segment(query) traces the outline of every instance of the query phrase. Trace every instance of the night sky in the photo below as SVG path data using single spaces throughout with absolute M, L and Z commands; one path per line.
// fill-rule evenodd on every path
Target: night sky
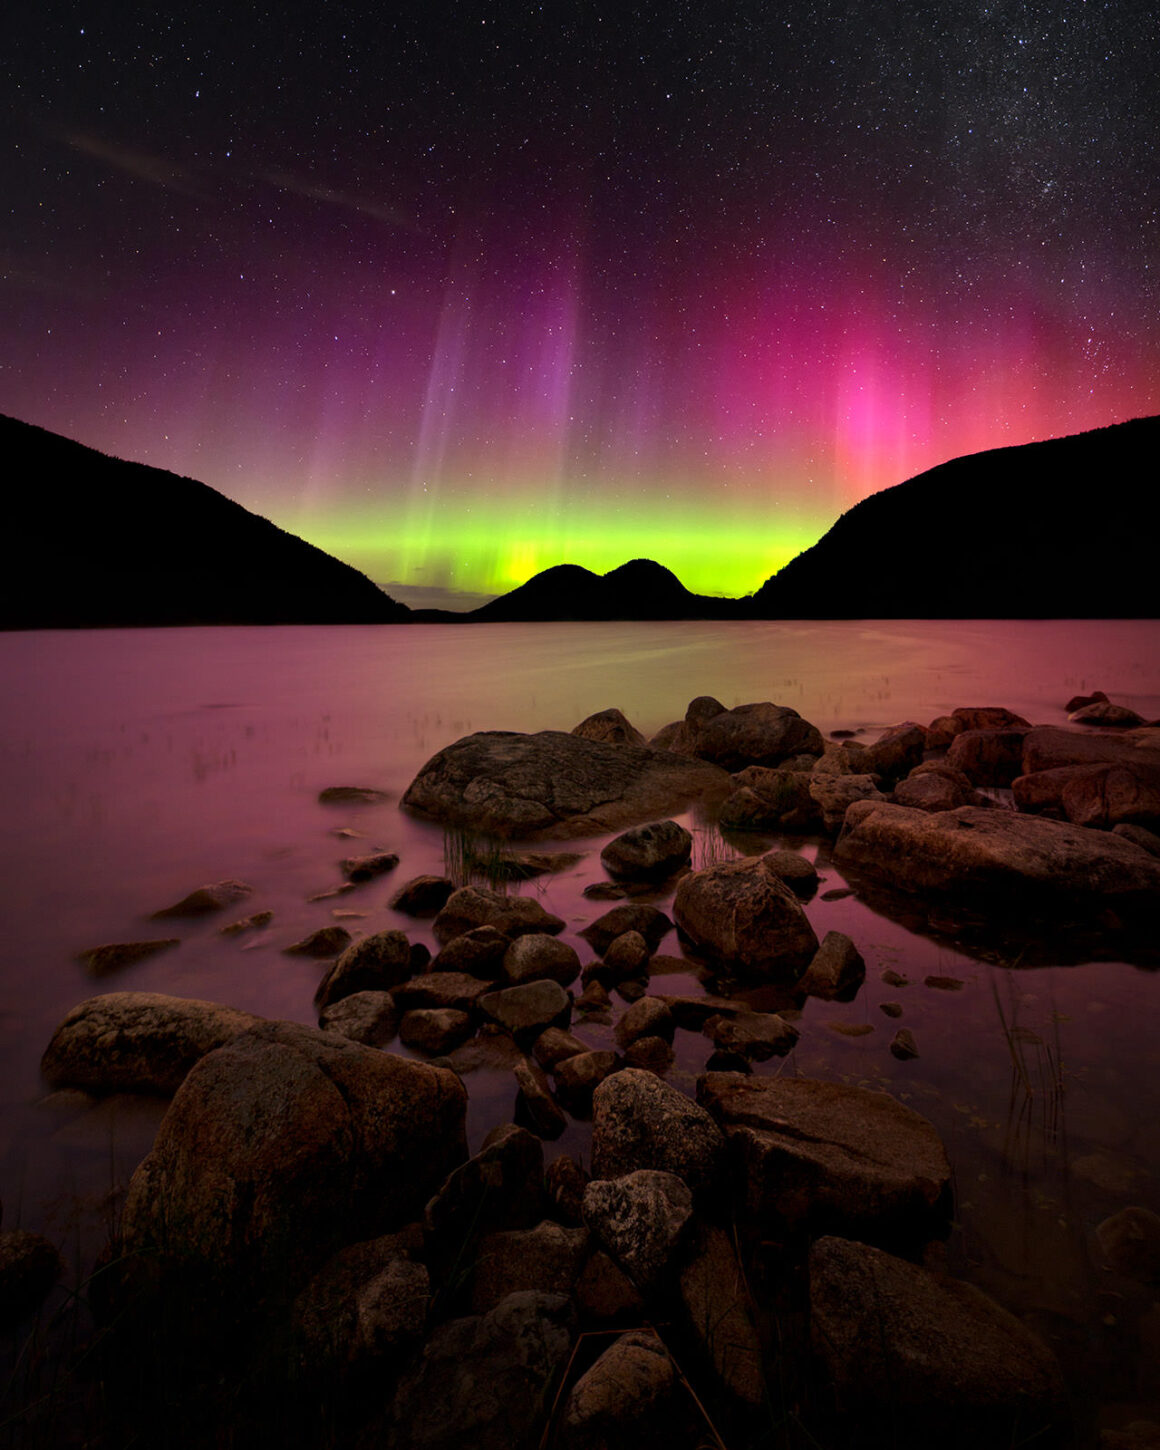
M 665 562 L 693 590 L 748 593 L 860 498 L 957 454 L 1081 430 L 1160 410 L 1160 22 L 1153 4 L 852 0 L 786 5 L 745 0 L 637 5 L 453 3 L 186 5 L 8 0 L 0 24 L 0 94 L 4 107 L 0 273 L 0 409 L 104 450 L 195 476 L 363 569 L 410 603 L 439 598 L 420 589 L 499 592 L 560 561 L 606 570 L 639 555 Z

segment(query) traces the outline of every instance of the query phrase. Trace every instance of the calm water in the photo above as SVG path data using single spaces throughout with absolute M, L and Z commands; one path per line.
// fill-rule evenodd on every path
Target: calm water
M 443 867 L 443 832 L 385 807 L 321 807 L 318 790 L 337 783 L 375 786 L 397 797 L 429 754 L 472 729 L 568 729 L 589 713 L 616 704 L 647 734 L 680 715 L 693 695 L 712 693 L 728 705 L 766 699 L 792 706 L 820 727 L 874 733 L 905 718 L 926 722 L 958 705 L 1004 704 L 1037 723 L 1061 723 L 1068 696 L 1097 686 L 1151 718 L 1160 717 L 1160 625 L 1148 622 L 922 622 L 298 628 L 27 633 L 0 637 L 5 694 L 0 710 L 0 830 L 4 910 L 0 1061 L 0 1188 L 6 1222 L 48 1231 L 81 1273 L 110 1220 L 122 1182 L 148 1146 L 160 1107 L 122 1097 L 85 1112 L 43 1101 L 38 1059 L 55 1025 L 72 1004 L 98 991 L 133 988 L 215 999 L 267 1015 L 310 1022 L 319 965 L 279 950 L 343 910 L 356 933 L 395 925 L 433 946 L 429 925 L 389 911 L 390 879 L 325 902 L 306 899 L 339 883 L 338 858 L 363 845 L 399 851 L 398 881 Z M 835 926 L 854 937 L 869 964 L 866 986 L 852 1005 L 808 1003 L 792 1057 L 764 1068 L 884 1086 L 928 1115 L 944 1135 L 955 1171 L 958 1209 L 950 1262 L 1047 1332 L 1090 1402 L 1139 1403 L 1159 1418 L 1160 1370 L 1139 1345 L 1158 1342 L 1160 1319 L 1148 1293 L 1102 1269 L 1091 1231 L 1103 1217 L 1130 1202 L 1160 1210 L 1160 1076 L 1154 1027 L 1160 981 L 1122 962 L 1009 971 L 919 935 L 849 899 L 807 906 L 818 935 Z M 232 916 L 272 908 L 275 923 L 257 939 L 220 938 L 216 922 L 175 927 L 181 947 L 94 984 L 74 958 L 87 946 L 159 934 L 144 918 L 199 884 L 232 876 L 253 884 L 254 896 Z M 582 886 L 601 877 L 598 837 L 578 868 L 530 887 L 576 931 L 603 908 L 582 898 Z M 510 1075 L 484 1067 L 468 1076 L 473 1144 L 513 1106 Z M 896 1025 L 879 1012 L 882 1000 L 900 1000 L 922 1056 L 900 1064 L 887 1051 Z M 682 1032 L 672 1080 L 691 1090 L 709 1042 Z M 718 850 L 709 823 L 687 816 L 703 853 Z M 889 966 L 908 974 L 911 986 L 887 989 L 879 975 Z M 930 973 L 962 979 L 954 993 L 924 987 Z M 843 884 L 821 847 L 822 891 Z M 578 1124 L 560 1146 L 583 1154 L 587 1131 Z M 676 974 L 658 988 L 698 990 L 693 975 Z M 611 1029 L 581 1025 L 579 1035 L 602 1046 Z M 345 826 L 364 834 L 353 846 L 332 834 Z M 864 1036 L 839 1034 L 834 1024 L 871 1026 Z

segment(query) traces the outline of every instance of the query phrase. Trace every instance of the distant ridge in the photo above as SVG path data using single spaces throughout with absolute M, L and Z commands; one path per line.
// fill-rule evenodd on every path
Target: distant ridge
M 1160 417 L 1147 417 L 1067 437 L 991 450 L 954 459 L 861 501 L 840 518 L 823 537 L 765 583 L 752 598 L 752 618 L 1146 618 L 1160 616 L 1157 535 L 1152 519 L 1160 486 Z
M 696 595 L 687 590 L 670 570 L 652 560 L 635 559 L 601 576 L 577 565 L 564 564 L 544 570 L 514 590 L 458 618 L 480 622 L 545 621 L 656 620 L 741 617 L 739 601 Z
M 356 570 L 235 503 L 207 485 L 150 466 L 119 460 L 40 428 L 0 414 L 0 453 L 10 480 L 5 499 L 9 544 L 0 587 L 0 627 L 10 629 L 228 624 L 385 623 L 406 621 L 411 614 Z

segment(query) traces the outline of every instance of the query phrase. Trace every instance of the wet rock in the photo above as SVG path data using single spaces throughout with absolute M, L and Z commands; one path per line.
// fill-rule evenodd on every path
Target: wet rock
M 664 1444 L 674 1450 L 685 1450 L 694 1443 L 689 1404 L 667 1350 L 655 1332 L 635 1330 L 621 1335 L 573 1386 L 565 1406 L 560 1432 L 561 1450 L 636 1450 L 643 1444 Z
M 143 1256 L 178 1285 L 192 1280 L 237 1304 L 290 1291 L 345 1242 L 381 1235 L 412 1219 L 451 1166 L 465 1156 L 464 1087 L 451 1072 L 357 1044 L 336 1034 L 272 1021 L 254 1028 L 201 1059 L 189 1072 L 160 1125 L 153 1149 L 132 1177 L 124 1203 L 123 1236 L 126 1253 Z
M 6 1333 L 36 1311 L 53 1287 L 63 1271 L 61 1259 L 54 1245 L 41 1235 L 20 1229 L 0 1231 L 0 1333 Z
M 1088 704 L 1068 712 L 1069 719 L 1073 724 L 1096 725 L 1106 728 L 1127 728 L 1145 725 L 1145 719 L 1130 708 L 1112 703 L 1105 700 Z
M 638 931 L 626 931 L 614 939 L 605 952 L 602 966 L 611 982 L 634 976 L 647 976 L 649 964 L 649 954 L 648 943 Z
M 849 807 L 855 802 L 885 800 L 879 789 L 875 777 L 867 773 L 830 776 L 817 774 L 811 778 L 810 792 L 821 814 L 824 829 L 832 835 L 841 829 Z
M 817 870 L 813 863 L 795 851 L 778 850 L 768 853 L 762 858 L 765 868 L 788 886 L 799 898 L 808 899 L 815 893 L 818 883 Z
M 593 979 L 588 982 L 574 1004 L 577 1011 L 584 1013 L 591 1020 L 610 1020 L 608 1013 L 611 1006 L 611 999 L 606 989 L 600 981 Z
M 618 708 L 610 708 L 591 715 L 574 727 L 571 734 L 582 738 L 611 744 L 641 746 L 646 744 L 645 738 L 627 719 Z
M 1104 731 L 1080 731 L 1050 726 L 1038 726 L 1029 731 L 1024 740 L 1023 773 L 1028 774 L 1067 766 L 1099 763 L 1160 765 L 1160 730 L 1148 728 L 1118 732 Z
M 488 731 L 468 736 L 441 751 L 425 764 L 402 798 L 405 807 L 442 822 L 503 837 L 548 834 L 555 838 L 601 833 L 662 815 L 707 795 L 724 794 L 729 784 L 722 773 L 706 763 L 641 746 L 597 742 L 553 730 L 531 735 Z
M 908 1060 L 918 1057 L 919 1053 L 912 1033 L 906 1028 L 899 1028 L 888 1047 L 894 1057 L 900 1060 Z
M 433 965 L 440 972 L 455 972 L 493 981 L 502 974 L 502 962 L 512 938 L 492 926 L 480 926 L 456 936 L 444 945 Z
M 467 886 L 455 891 L 435 918 L 433 929 L 437 939 L 442 945 L 475 928 L 490 926 L 511 939 L 530 933 L 558 934 L 565 927 L 563 919 L 548 912 L 539 901 L 529 897 L 509 896 L 479 887 Z
M 536 1063 L 524 1058 L 513 1067 L 517 1088 L 516 1121 L 544 1139 L 552 1140 L 559 1137 L 567 1127 L 567 1118 L 554 1099 L 545 1073 Z
M 584 887 L 581 894 L 584 898 L 592 900 L 622 900 L 632 894 L 626 886 L 607 881 L 591 883 Z
M 474 1313 L 485 1312 L 510 1294 L 530 1290 L 571 1296 L 588 1251 L 589 1233 L 584 1227 L 570 1228 L 545 1220 L 529 1229 L 486 1234 L 479 1242 L 472 1279 L 471 1308 Z
M 1011 812 L 966 807 L 933 815 L 886 803 L 866 802 L 852 805 L 833 854 L 838 867 L 854 866 L 865 874 L 904 890 L 937 892 L 995 904 L 1007 903 L 1020 912 L 1044 912 L 1059 920 L 1108 906 L 1124 913 L 1154 909 L 1160 888 L 1160 866 L 1114 835 Z
M 389 904 L 392 908 L 409 915 L 418 917 L 433 916 L 442 908 L 455 889 L 454 884 L 449 878 L 431 874 L 414 877 L 402 886 L 391 898 Z
M 389 1363 L 403 1356 L 421 1340 L 430 1302 L 430 1282 L 426 1268 L 406 1250 L 407 1234 L 393 1234 L 349 1246 L 330 1258 L 294 1301 L 289 1320 L 295 1378 L 326 1379 L 353 1373 L 381 1361 Z
M 567 1027 L 571 1016 L 571 998 L 556 981 L 540 980 L 485 994 L 478 1001 L 479 1010 L 486 1016 L 503 1027 L 521 1042 L 531 1042 L 550 1026 Z
M 248 916 L 220 927 L 218 932 L 222 935 L 230 936 L 260 929 L 268 925 L 275 918 L 272 910 L 266 910 Z
M 870 1035 L 875 1031 L 872 1024 L 865 1022 L 855 1022 L 836 1020 L 831 1020 L 826 1023 L 826 1029 L 837 1035 L 848 1038 L 858 1038 Z
M 426 1207 L 425 1221 L 429 1236 L 458 1256 L 473 1236 L 492 1231 L 531 1227 L 542 1221 L 544 1205 L 543 1180 L 544 1173 L 543 1148 L 540 1139 L 523 1127 L 508 1123 L 492 1130 L 485 1139 L 481 1151 L 451 1172 Z
M 909 978 L 899 973 L 893 969 L 887 968 L 880 975 L 880 980 L 885 984 L 897 988 L 902 988 L 908 986 L 910 982 Z
M 545 1069 L 551 1070 L 562 1060 L 590 1050 L 590 1045 L 577 1038 L 568 1032 L 556 1027 L 549 1027 L 535 1040 L 533 1054 L 537 1062 Z
M 320 1013 L 319 1026 L 324 1030 L 334 1032 L 370 1047 L 385 1048 L 396 1036 L 399 1012 L 391 993 L 376 991 L 362 991 L 347 996 L 327 1007 Z
M 566 1154 L 561 1154 L 548 1163 L 544 1176 L 545 1188 L 554 1217 L 567 1226 L 577 1227 L 582 1225 L 582 1207 L 583 1192 L 590 1178 L 578 1160 Z
M 598 1178 L 614 1178 L 644 1168 L 677 1174 L 696 1194 L 714 1187 L 724 1162 L 726 1143 L 717 1125 L 706 1110 L 650 1072 L 625 1067 L 602 1083 L 593 1096 L 592 1173 Z
M 947 975 L 931 974 L 924 977 L 924 985 L 932 989 L 946 991 L 961 991 L 965 984 L 963 980 Z
M 653 1170 L 640 1170 L 612 1179 L 595 1178 L 585 1188 L 582 1210 L 587 1227 L 642 1293 L 647 1295 L 665 1276 L 678 1245 L 692 1217 L 693 1201 L 689 1187 L 673 1173 Z
M 952 713 L 952 717 L 961 723 L 963 730 L 971 731 L 1006 730 L 1029 726 L 1029 722 L 1023 717 L 1005 707 L 958 707 Z
M 940 762 L 931 762 L 918 767 L 896 785 L 892 798 L 894 803 L 912 808 L 933 812 L 955 809 L 960 806 L 977 804 L 976 792 L 969 778 L 961 771 Z
M 729 1073 L 709 1073 L 698 1080 L 698 1097 L 725 1133 L 745 1210 L 752 1219 L 764 1223 L 768 1218 L 815 1233 L 843 1230 L 873 1239 L 932 1226 L 950 1181 L 950 1167 L 940 1138 L 928 1120 L 885 1093 L 812 1079 L 748 1078 Z
M 941 1277 L 865 1244 L 829 1237 L 814 1243 L 809 1260 L 812 1341 L 841 1406 L 867 1428 L 888 1429 L 895 1443 L 937 1443 L 959 1447 L 1005 1444 L 1034 1438 L 1048 1426 L 1061 1426 L 1065 1389 L 1056 1357 L 1022 1323 L 972 1285 Z
M 1100 1250 L 1115 1272 L 1151 1286 L 1160 1285 L 1160 1216 L 1145 1207 L 1132 1205 L 1103 1220 L 1094 1231 Z
M 316 993 L 315 1002 L 320 1010 L 347 995 L 363 990 L 388 991 L 407 981 L 412 976 L 412 956 L 411 945 L 404 932 L 388 929 L 353 943 L 345 949 L 323 979 Z
M 629 1003 L 634 1003 L 642 998 L 647 992 L 646 982 L 638 978 L 626 977 L 617 982 L 614 989 L 623 1000 Z
M 702 1030 L 720 1052 L 740 1055 L 748 1061 L 766 1061 L 775 1055 L 784 1055 L 792 1049 L 799 1037 L 798 1030 L 776 1013 L 741 1012 L 733 1016 L 714 1016 L 709 1018 Z
M 553 1071 L 557 1092 L 573 1111 L 587 1112 L 591 1103 L 593 1092 L 607 1078 L 617 1070 L 618 1062 L 615 1052 L 605 1050 L 585 1052 L 565 1058 L 556 1064 Z
M 1104 830 L 1119 824 L 1134 824 L 1146 827 L 1160 825 L 1160 766 L 1139 765 L 1130 766 L 1114 765 L 1098 766 L 1075 772 L 1063 785 L 1060 798 L 1063 810 L 1068 820 L 1078 825 Z
M 491 983 L 465 973 L 440 971 L 431 971 L 406 981 L 393 990 L 394 1001 L 404 1010 L 423 1009 L 449 1009 L 469 1013 L 476 1009 L 479 999 L 493 989 Z
M 399 1024 L 398 1035 L 404 1045 L 432 1056 L 437 1056 L 451 1051 L 473 1034 L 472 1020 L 468 1013 L 452 1009 L 422 1008 L 405 1012 Z
M 1099 689 L 1089 694 L 1072 696 L 1064 707 L 1065 713 L 1070 714 L 1091 704 L 1106 702 L 1108 698 L 1106 694 Z
M 646 1035 L 636 1039 L 625 1048 L 624 1061 L 627 1066 L 663 1075 L 672 1065 L 675 1059 L 674 1051 L 669 1041 L 659 1035 Z
M 722 806 L 719 818 L 720 826 L 735 829 L 781 827 L 787 830 L 809 830 L 818 818 L 817 808 L 810 792 L 810 770 L 800 771 L 778 768 L 751 766 L 733 774 L 733 780 L 737 788 Z
M 226 880 L 198 887 L 174 904 L 153 913 L 153 919 L 181 917 L 197 917 L 224 909 L 251 894 L 254 888 L 239 880 Z
M 77 954 L 77 960 L 85 965 L 90 976 L 97 977 L 108 975 L 180 944 L 180 938 L 167 938 L 141 941 L 107 944 L 83 950 Z
M 666 877 L 690 861 L 692 838 L 689 832 L 673 820 L 664 820 L 631 828 L 607 844 L 601 852 L 601 862 L 611 876 L 621 878 Z
M 710 1018 L 716 1015 L 730 1016 L 751 1010 L 747 1005 L 731 998 L 709 994 L 691 996 L 658 994 L 656 999 L 668 1006 L 677 1025 L 688 1030 L 700 1032 Z
M 616 938 L 629 931 L 639 932 L 646 942 L 649 952 L 655 952 L 664 936 L 672 929 L 673 923 L 665 913 L 647 903 L 625 903 L 606 912 L 578 934 L 602 957 Z
M 903 1008 L 901 1004 L 893 1001 L 879 1003 L 879 1010 L 889 1017 L 895 1019 L 899 1018 L 903 1013 Z
M 765 1391 L 762 1350 L 753 1319 L 744 1274 L 729 1236 L 718 1227 L 706 1224 L 698 1227 L 693 1248 L 679 1274 L 678 1291 L 686 1322 L 720 1383 L 735 1399 L 753 1407 L 761 1405 Z
M 574 1331 L 574 1312 L 567 1296 L 527 1291 L 509 1295 L 485 1315 L 451 1320 L 436 1329 L 426 1343 L 417 1365 L 401 1381 L 391 1414 L 391 1428 L 384 1441 L 390 1450 L 444 1450 L 450 1446 L 470 1446 L 474 1450 L 513 1450 L 533 1444 L 550 1405 L 550 1391 L 569 1358 Z
M 750 765 L 774 767 L 787 758 L 800 754 L 821 755 L 824 744 L 820 732 L 791 708 L 764 702 L 743 705 L 710 714 L 694 700 L 685 716 L 691 753 L 733 772 Z
M 922 762 L 926 747 L 926 732 L 923 727 L 912 722 L 906 722 L 889 728 L 873 743 L 867 747 L 863 770 L 867 773 L 878 775 L 887 781 L 897 780 Z
M 368 787 L 338 786 L 323 789 L 319 794 L 318 801 L 324 804 L 381 804 L 389 801 L 391 797 L 388 793 Z
M 135 1092 L 174 1094 L 196 1061 L 262 1022 L 260 1018 L 221 1004 L 158 993 L 118 992 L 90 998 L 74 1007 L 57 1028 L 43 1056 L 40 1071 L 51 1087 L 74 1087 L 98 1093 Z
M 394 870 L 399 864 L 398 854 L 391 852 L 377 852 L 343 859 L 340 867 L 348 880 L 355 883 L 364 882 Z
M 341 926 L 327 926 L 316 930 L 289 946 L 283 949 L 285 954 L 301 955 L 315 958 L 336 957 L 351 943 L 351 933 Z
M 674 915 L 681 930 L 715 961 L 755 977 L 798 976 L 817 951 L 817 939 L 794 893 L 761 860 L 748 859 L 716 866 L 685 876 L 678 886 L 674 902 Z
M 1024 741 L 1030 726 L 1001 730 L 965 730 L 954 737 L 947 754 L 946 763 L 963 774 L 976 786 L 994 786 L 1009 787 L 1017 776 L 1023 773 L 1023 753 Z
M 829 931 L 825 936 L 806 972 L 797 985 L 799 991 L 826 1000 L 847 999 L 857 992 L 865 977 L 865 963 L 860 953 L 850 938 L 839 931 Z
M 630 1007 L 619 1020 L 616 1029 L 616 1039 L 622 1049 L 643 1036 L 659 1036 L 671 1042 L 675 1029 L 675 1023 L 668 1005 L 656 997 L 646 995 Z
M 551 935 L 536 932 L 517 937 L 508 948 L 503 959 L 503 976 L 512 985 L 543 979 L 551 979 L 565 986 L 575 980 L 580 971 L 580 960 L 574 948 Z
M 966 728 L 965 724 L 951 716 L 940 716 L 933 720 L 926 728 L 927 750 L 939 750 L 947 748 L 957 733 Z

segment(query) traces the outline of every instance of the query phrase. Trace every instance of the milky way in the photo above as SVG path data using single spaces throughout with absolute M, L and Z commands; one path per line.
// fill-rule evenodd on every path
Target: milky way
M 1156 14 L 1133 4 L 760 4 L 747 0 L 649 5 L 428 3 L 262 7 L 97 6 L 16 0 L 0 23 L 0 79 L 7 108 L 0 249 L 0 409 L 115 453 L 195 476 L 388 582 L 496 592 L 565 559 L 604 571 L 636 555 L 660 559 L 696 590 L 751 591 L 859 498 L 955 455 L 1160 412 Z

